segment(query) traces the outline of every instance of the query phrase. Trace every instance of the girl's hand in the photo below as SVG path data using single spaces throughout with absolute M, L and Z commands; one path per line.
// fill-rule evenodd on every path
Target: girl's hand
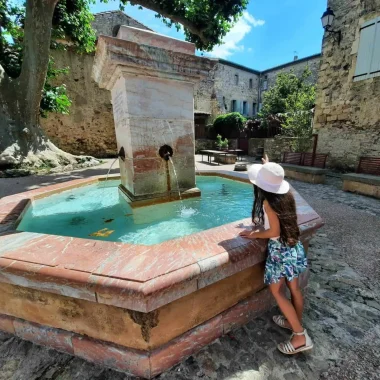
M 246 230 L 241 232 L 240 231 L 239 236 L 245 238 L 249 238 L 249 237 L 252 232 L 252 230 Z
M 269 158 L 268 157 L 266 153 L 262 159 L 263 164 L 265 164 L 269 162 Z

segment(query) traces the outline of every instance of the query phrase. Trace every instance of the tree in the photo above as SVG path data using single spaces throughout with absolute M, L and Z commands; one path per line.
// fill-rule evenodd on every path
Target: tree
M 89 3 L 94 0 L 26 0 L 25 8 L 12 6 L 10 0 L 0 0 L 0 167 L 19 166 L 39 167 L 44 166 L 59 166 L 83 164 L 91 158 L 76 157 L 68 154 L 57 148 L 46 136 L 40 126 L 38 118 L 46 112 L 68 112 L 70 102 L 65 93 L 65 86 L 51 86 L 51 79 L 60 74 L 63 69 L 56 69 L 53 62 L 49 60 L 50 48 L 64 48 L 60 40 L 68 40 L 81 51 L 88 52 L 94 49 L 95 37 L 91 27 L 92 17 L 89 10 Z M 169 26 L 183 26 L 186 39 L 196 44 L 197 48 L 206 51 L 219 44 L 246 7 L 249 0 L 228 0 L 224 1 L 214 0 L 140 0 L 134 1 L 120 0 L 123 6 L 129 3 L 152 10 Z
M 292 72 L 287 73 L 283 72 L 277 76 L 276 83 L 272 88 L 265 93 L 264 97 L 263 106 L 259 116 L 263 119 L 263 125 L 267 126 L 270 120 L 273 116 L 277 116 L 281 120 L 281 125 L 285 134 L 289 136 L 303 138 L 310 138 L 312 131 L 311 125 L 312 117 L 312 111 L 315 101 L 315 86 L 308 81 L 312 73 L 307 66 L 299 78 Z
M 301 76 L 297 77 L 293 72 L 281 72 L 277 77 L 275 85 L 265 93 L 262 110 L 259 115 L 263 120 L 263 124 L 266 125 L 268 118 L 273 115 L 280 115 L 284 120 L 282 125 L 285 129 L 287 134 L 292 135 L 299 135 L 301 130 L 310 126 L 310 122 L 306 121 L 310 118 L 310 112 L 314 106 L 315 98 L 315 86 L 309 80 L 311 73 L 310 69 L 306 67 Z

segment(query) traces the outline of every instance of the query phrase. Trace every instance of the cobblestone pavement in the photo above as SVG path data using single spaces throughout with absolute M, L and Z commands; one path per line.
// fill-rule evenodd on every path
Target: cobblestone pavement
M 312 274 L 306 296 L 304 323 L 314 341 L 314 351 L 293 357 L 285 357 L 276 350 L 275 345 L 288 337 L 287 332 L 274 325 L 270 318 L 277 310 L 271 311 L 241 328 L 223 337 L 174 368 L 157 378 L 161 380 L 231 379 L 248 380 L 296 380 L 300 379 L 363 380 L 380 379 L 380 237 L 380 201 L 342 192 L 339 180 L 330 178 L 327 185 L 313 185 L 292 181 L 293 185 L 320 214 L 326 220 L 326 226 L 317 235 L 310 246 L 309 259 Z M 0 380 L 74 380 L 130 380 L 135 379 L 120 373 L 95 366 L 79 359 L 20 340 L 4 333 L 0 333 Z

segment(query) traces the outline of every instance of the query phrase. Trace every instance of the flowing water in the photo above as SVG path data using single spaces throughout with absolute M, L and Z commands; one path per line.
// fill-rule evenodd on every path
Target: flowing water
M 177 188 L 178 193 L 180 201 L 182 201 L 182 198 L 179 185 L 178 178 L 175 167 L 174 163 L 171 157 L 169 157 L 169 160 L 172 166 L 176 182 Z
M 197 187 L 203 192 L 201 197 L 140 208 L 132 210 L 127 202 L 119 197 L 118 186 L 120 182 L 115 180 L 105 181 L 105 183 L 94 184 L 57 194 L 37 200 L 29 207 L 19 225 L 18 230 L 93 239 L 141 244 L 149 245 L 191 234 L 245 218 L 250 218 L 252 203 L 252 189 L 251 185 L 218 177 L 197 176 Z M 75 196 L 69 197 L 71 191 Z
M 107 183 L 109 175 L 111 171 L 113 166 L 119 158 L 118 156 L 112 163 L 107 173 L 106 178 L 104 182 L 105 183 Z

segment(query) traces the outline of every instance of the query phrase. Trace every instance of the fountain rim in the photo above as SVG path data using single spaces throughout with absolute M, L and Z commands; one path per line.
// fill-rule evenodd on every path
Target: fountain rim
M 265 259 L 266 249 L 265 241 L 250 241 L 237 237 L 238 233 L 237 225 L 251 223 L 249 218 L 244 219 L 190 235 L 149 246 L 125 243 L 121 243 L 16 231 L 16 226 L 30 203 L 36 200 L 71 189 L 97 183 L 104 180 L 103 175 L 53 185 L 13 195 L 0 199 L 0 260 L 0 282 L 8 283 L 95 302 L 107 304 L 143 312 L 149 312 L 232 275 Z M 297 205 L 301 204 L 304 208 L 303 218 L 299 224 L 304 241 L 308 241 L 318 228 L 322 227 L 324 223 L 318 214 L 293 190 L 297 197 Z M 216 171 L 202 171 L 200 175 L 221 177 L 248 183 L 247 173 L 233 173 L 222 170 Z M 133 272 L 127 269 L 145 256 L 147 262 L 139 263 Z M 116 180 L 120 176 L 110 176 L 108 180 Z M 138 273 L 139 269 L 144 269 L 143 273 Z M 56 248 L 53 255 L 52 247 Z

